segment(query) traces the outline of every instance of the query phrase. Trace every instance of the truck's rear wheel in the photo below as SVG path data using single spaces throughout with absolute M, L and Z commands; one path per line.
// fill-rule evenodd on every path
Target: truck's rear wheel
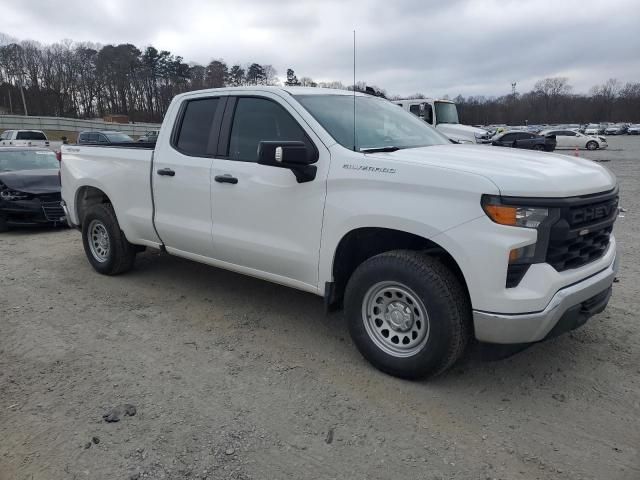
M 129 243 L 121 231 L 115 214 L 110 204 L 98 204 L 89 208 L 84 217 L 82 225 L 83 245 L 88 259 L 94 269 L 100 273 L 108 275 L 115 275 L 131 269 L 134 263 L 136 252 L 135 246 Z
M 345 295 L 345 312 L 353 341 L 365 358 L 382 371 L 402 378 L 419 378 L 437 374 L 445 370 L 455 363 L 465 350 L 471 331 L 470 305 L 463 287 L 453 273 L 438 259 L 416 251 L 391 251 L 373 257 L 362 263 L 356 270 L 349 281 Z

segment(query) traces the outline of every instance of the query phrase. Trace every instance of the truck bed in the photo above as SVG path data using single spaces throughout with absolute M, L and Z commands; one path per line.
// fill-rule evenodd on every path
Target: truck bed
M 94 187 L 104 192 L 112 202 L 116 211 L 120 212 L 118 219 L 121 227 L 130 242 L 145 244 L 144 240 L 157 239 L 152 220 L 153 216 L 153 205 L 151 191 L 151 172 L 154 143 L 137 142 L 118 145 L 62 145 L 61 176 L 62 187 L 66 191 L 73 192 L 85 187 Z M 63 197 L 71 212 L 76 212 L 75 205 L 82 198 L 71 198 Z M 73 223 L 79 223 L 77 218 L 72 218 Z

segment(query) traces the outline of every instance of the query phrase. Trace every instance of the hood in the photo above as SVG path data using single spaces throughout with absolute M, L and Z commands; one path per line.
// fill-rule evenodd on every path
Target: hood
M 471 140 L 475 142 L 476 135 L 480 136 L 484 135 L 488 136 L 488 132 L 482 129 L 466 125 L 458 124 L 443 124 L 437 124 L 437 129 L 449 137 L 455 140 L 459 139 L 459 138 Z
M 10 189 L 30 194 L 56 193 L 61 191 L 58 169 L 47 169 L 43 170 L 26 170 L 7 172 L 0 172 L 0 181 Z
M 476 174 L 491 180 L 504 196 L 555 197 L 566 197 L 597 193 L 613 189 L 616 184 L 616 178 L 610 171 L 595 162 L 577 157 L 541 152 L 499 147 L 472 145 L 438 145 L 435 146 L 401 150 L 385 154 L 376 154 L 377 158 L 396 159 L 401 162 L 430 165 Z

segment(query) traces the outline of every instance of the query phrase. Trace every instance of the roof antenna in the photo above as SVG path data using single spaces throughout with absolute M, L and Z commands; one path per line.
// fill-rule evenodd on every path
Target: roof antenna
M 353 35 L 353 151 L 356 152 L 356 32 L 354 28 Z

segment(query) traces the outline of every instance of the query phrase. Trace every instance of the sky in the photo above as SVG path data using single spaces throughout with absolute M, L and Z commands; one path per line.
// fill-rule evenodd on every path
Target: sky
M 356 79 L 384 88 L 389 94 L 408 95 L 420 92 L 430 96 L 482 95 L 491 96 L 510 93 L 512 81 L 519 92 L 529 91 L 538 79 L 555 76 L 567 76 L 575 92 L 586 92 L 594 85 L 613 77 L 623 81 L 640 81 L 640 0 L 321 0 L 104 0 L 98 1 L 76 0 L 22 0 L 5 2 L 2 9 L 0 31 L 21 40 L 28 39 L 48 44 L 66 39 L 103 44 L 131 43 L 141 48 L 151 45 L 183 57 L 185 61 L 203 64 L 222 57 L 228 64 L 254 62 L 273 65 L 283 79 L 287 68 L 293 68 L 298 77 L 307 76 L 317 81 L 338 80 L 350 85 L 353 74 L 353 31 L 356 30 Z

